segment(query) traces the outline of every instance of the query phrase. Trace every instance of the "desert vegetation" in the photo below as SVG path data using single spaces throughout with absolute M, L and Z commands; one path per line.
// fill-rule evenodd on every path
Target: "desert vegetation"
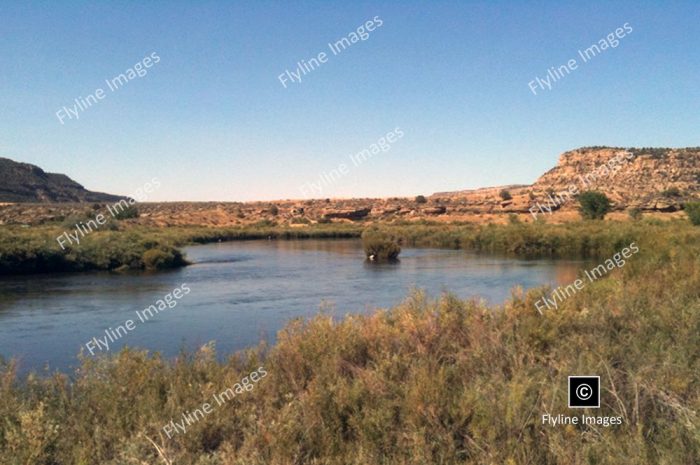
M 499 254 L 527 258 L 545 257 L 556 258 L 587 258 L 610 255 L 631 242 L 637 240 L 646 234 L 661 234 L 671 227 L 688 228 L 688 223 L 681 220 L 667 223 L 643 220 L 638 222 L 615 222 L 611 221 L 603 223 L 584 221 L 559 224 L 511 222 L 505 225 L 475 225 L 471 224 L 457 225 L 443 225 L 430 223 L 383 226 L 406 247 L 422 247 L 463 249 L 483 253 Z
M 68 271 L 143 269 L 161 269 L 186 265 L 186 260 L 180 248 L 186 245 L 236 240 L 263 239 L 312 239 L 360 238 L 364 229 L 373 230 L 372 239 L 390 238 L 399 247 L 427 247 L 461 249 L 523 257 L 585 258 L 615 251 L 613 247 L 639 239 L 645 232 L 666 230 L 664 225 L 651 218 L 633 222 L 606 222 L 604 228 L 587 221 L 548 225 L 542 222 L 526 223 L 512 219 L 508 225 L 439 223 L 427 221 L 394 223 L 377 225 L 330 223 L 301 228 L 281 226 L 271 222 L 262 222 L 254 226 L 221 228 L 187 226 L 164 228 L 119 225 L 109 230 L 93 232 L 82 239 L 80 245 L 62 250 L 55 237 L 64 230 L 53 226 L 25 228 L 18 226 L 0 226 L 0 274 L 11 274 Z M 378 247 L 378 242 L 371 247 L 379 255 L 392 251 L 395 247 Z M 682 227 L 688 223 L 681 220 L 675 220 L 668 223 Z M 692 221 L 693 204 L 689 203 L 686 212 Z
M 137 218 L 139 217 L 139 211 L 137 205 L 129 205 L 128 207 L 121 209 L 113 216 L 118 220 L 123 220 Z
M 374 228 L 363 231 L 361 237 L 364 251 L 367 258 L 372 261 L 389 261 L 396 260 L 401 252 L 401 248 L 397 239 L 386 231 L 382 231 Z
M 7 464 L 60 465 L 96 463 L 108 465 L 137 465 L 148 463 L 212 465 L 225 464 L 473 464 L 699 464 L 700 460 L 700 231 L 683 221 L 665 224 L 642 221 L 622 225 L 588 221 L 564 226 L 538 225 L 535 231 L 518 224 L 471 231 L 469 241 L 490 238 L 491 244 L 536 232 L 544 235 L 532 249 L 548 253 L 546 245 L 580 236 L 579 242 L 559 250 L 580 250 L 587 240 L 596 244 L 584 246 L 602 260 L 633 236 L 641 250 L 628 263 L 563 302 L 557 310 L 538 314 L 533 304 L 547 289 L 513 290 L 512 298 L 502 306 L 489 307 L 475 301 L 463 301 L 447 294 L 433 300 L 417 291 L 396 308 L 335 320 L 327 316 L 290 322 L 273 346 L 263 345 L 220 361 L 210 344 L 193 354 L 184 353 L 170 361 L 161 356 L 128 349 L 109 357 L 85 358 L 76 373 L 18 377 L 16 361 L 0 363 L 0 456 Z M 599 373 L 603 387 L 600 414 L 623 417 L 624 425 L 606 428 L 590 426 L 547 427 L 541 424 L 541 414 L 572 414 L 566 407 L 566 377 L 582 373 Z M 161 432 L 164 424 L 197 406 L 263 364 L 269 375 L 250 392 L 245 392 L 170 440 Z M 414 233 L 413 241 L 452 241 L 428 229 Z
M 630 208 L 628 211 L 628 215 L 631 220 L 635 221 L 639 220 L 643 217 L 643 213 L 641 209 L 634 207 L 636 208 Z
M 688 217 L 692 224 L 697 226 L 700 225 L 700 202 L 689 202 L 684 205 L 684 209 Z
M 502 189 L 499 193 L 499 197 L 503 200 L 505 201 L 513 199 L 511 193 L 506 189 Z
M 359 237 L 361 229 L 353 227 L 319 225 L 311 231 L 281 227 L 269 223 L 243 228 L 217 228 L 193 227 L 154 228 L 124 225 L 114 222 L 111 227 L 88 234 L 80 239 L 80 243 L 62 249 L 55 238 L 66 230 L 61 226 L 37 226 L 30 229 L 19 226 L 0 226 L 0 274 L 25 274 L 47 272 L 69 272 L 99 270 L 146 270 L 179 267 L 188 264 L 179 248 L 183 245 L 231 240 L 259 239 L 326 238 Z
M 661 196 L 669 198 L 676 197 L 681 197 L 682 195 L 681 191 L 676 187 L 671 187 L 661 192 Z
M 611 204 L 609 199 L 604 193 L 595 191 L 589 191 L 581 193 L 578 198 L 580 206 L 580 212 L 583 218 L 591 220 L 600 220 L 604 218 L 607 213 L 611 210 Z
M 56 241 L 56 236 L 62 232 L 55 228 L 42 229 L 30 231 L 24 228 L 8 227 L 0 229 L 0 274 L 24 274 L 45 272 L 132 269 L 151 270 L 182 266 L 187 263 L 181 251 L 166 241 L 155 240 L 144 233 L 135 230 L 127 231 L 107 231 L 91 234 L 82 239 L 80 246 L 62 249 Z

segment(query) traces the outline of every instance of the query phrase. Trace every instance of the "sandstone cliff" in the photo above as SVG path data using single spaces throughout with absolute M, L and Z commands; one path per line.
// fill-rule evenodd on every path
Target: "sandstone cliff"
M 681 208 L 685 201 L 700 199 L 700 148 L 670 149 L 632 149 L 601 147 L 590 147 L 570 151 L 560 155 L 558 164 L 530 185 L 510 185 L 455 192 L 437 193 L 419 201 L 415 198 L 282 200 L 271 202 L 189 202 L 147 203 L 139 205 L 140 218 L 130 221 L 151 226 L 200 225 L 225 227 L 258 224 L 273 224 L 303 227 L 317 222 L 396 221 L 449 221 L 506 222 L 509 214 L 516 214 L 524 221 L 533 221 L 529 210 L 538 204 L 547 205 L 551 196 L 575 187 L 580 191 L 596 189 L 606 193 L 614 203 L 612 218 L 624 219 L 628 217 L 626 210 L 636 208 L 648 214 L 664 217 L 682 216 Z M 73 203 L 19 204 L 0 206 L 0 224 L 34 224 L 58 221 L 85 210 L 85 204 Z M 572 198 L 552 208 L 554 214 L 546 217 L 547 221 L 566 221 L 578 218 L 578 203 Z M 50 195 L 30 189 L 37 194 L 32 198 L 53 201 L 65 199 L 66 195 Z M 80 200 L 94 201 L 84 193 Z M 83 188 L 76 184 L 72 190 Z
M 680 209 L 683 202 L 697 196 L 700 190 L 700 148 L 668 149 L 629 149 L 593 147 L 570 151 L 560 155 L 558 165 L 543 175 L 533 184 L 532 189 L 538 196 L 549 188 L 558 191 L 568 189 L 571 184 L 590 190 L 594 189 L 604 192 L 620 208 L 636 207 L 645 210 L 671 211 Z M 611 164 L 618 169 L 605 169 L 606 164 Z M 618 162 L 610 163 L 617 158 Z
M 700 148 L 667 149 L 663 148 L 635 148 L 587 147 L 566 152 L 561 155 L 557 165 L 528 186 L 504 186 L 466 191 L 434 194 L 455 201 L 460 199 L 482 212 L 494 213 L 498 212 L 525 213 L 538 204 L 549 205 L 559 193 L 592 190 L 604 192 L 613 202 L 615 209 L 620 210 L 635 208 L 650 212 L 672 212 L 680 210 L 685 201 L 696 199 L 700 196 Z M 572 200 L 556 202 L 554 209 L 570 213 L 579 207 L 573 197 L 564 195 Z M 499 193 L 504 190 L 508 191 L 511 198 L 507 200 L 500 198 Z

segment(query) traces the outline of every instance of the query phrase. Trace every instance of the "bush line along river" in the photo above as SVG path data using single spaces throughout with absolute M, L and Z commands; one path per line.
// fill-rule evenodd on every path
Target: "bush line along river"
M 358 239 L 315 240 L 239 241 L 190 247 L 184 249 L 192 265 L 172 271 L 157 273 L 119 273 L 97 272 L 70 274 L 47 274 L 0 279 L 0 292 L 4 297 L 0 314 L 0 354 L 19 357 L 22 367 L 39 368 L 48 361 L 53 368 L 66 369 L 76 361 L 75 357 L 81 349 L 88 355 L 115 351 L 126 345 L 145 348 L 173 357 L 182 346 L 192 349 L 213 340 L 223 354 L 255 345 L 263 338 L 271 341 L 288 320 L 297 317 L 311 317 L 321 309 L 336 316 L 396 305 L 415 287 L 426 289 L 432 296 L 448 290 L 463 298 L 480 297 L 492 303 L 502 303 L 515 285 L 529 288 L 545 284 L 558 285 L 573 279 L 581 266 L 579 262 L 547 259 L 531 260 L 479 255 L 461 250 L 404 249 L 399 263 L 367 264 Z
M 352 302 L 336 307 L 340 314 L 367 301 L 369 312 L 331 321 L 332 307 L 307 321 L 289 321 L 273 345 L 263 345 L 221 360 L 211 345 L 166 358 L 130 349 L 104 357 L 83 357 L 80 368 L 69 376 L 25 377 L 17 375 L 16 363 L 0 363 L 0 454 L 8 463 L 136 465 L 142 463 L 216 464 L 361 463 L 443 464 L 482 463 L 585 464 L 700 463 L 697 411 L 700 407 L 700 300 L 700 230 L 682 221 L 660 223 L 646 221 L 630 223 L 596 222 L 563 225 L 455 226 L 396 227 L 390 232 L 404 241 L 400 264 L 366 264 L 357 240 L 232 242 L 185 249 L 194 265 L 162 273 L 86 273 L 2 278 L 2 325 L 21 314 L 26 326 L 1 335 L 1 341 L 30 339 L 26 351 L 47 354 L 55 347 L 83 344 L 93 336 L 82 328 L 101 329 L 147 307 L 185 282 L 192 292 L 124 337 L 130 341 L 179 338 L 178 330 L 203 338 L 186 341 L 191 348 L 216 338 L 220 354 L 234 348 L 220 345 L 265 335 L 277 317 L 280 325 L 300 308 L 313 316 L 324 297 Z M 514 259 L 507 254 L 589 258 L 601 264 L 634 241 L 640 252 L 541 314 L 534 306 L 547 290 L 509 291 L 502 277 L 536 285 L 560 274 L 570 283 L 586 265 L 571 263 L 572 271 L 559 271 L 564 261 Z M 540 414 L 571 415 L 567 407 L 567 376 L 581 373 L 601 375 L 601 414 L 621 420 L 614 425 L 550 427 L 541 425 Z M 164 426 L 199 407 L 263 366 L 267 376 L 171 439 L 162 434 Z M 415 279 L 435 291 L 442 275 L 471 295 L 480 294 L 495 305 L 443 296 L 436 301 L 404 290 Z M 51 304 L 62 299 L 80 301 L 52 313 Z M 475 250 L 506 253 L 502 257 L 457 250 L 471 244 Z M 389 310 L 372 310 L 402 296 L 407 300 Z M 453 250 L 416 249 L 405 246 L 447 246 Z M 263 296 L 263 303 L 253 311 L 244 311 Z M 66 334 L 61 325 L 67 320 L 74 322 Z M 53 325 L 63 332 L 53 338 Z
M 50 241 L 57 228 L 5 228 L 1 237 L 0 270 L 19 269 L 24 273 L 65 269 L 86 270 L 115 269 L 123 272 L 47 273 L 31 276 L 11 276 L 0 280 L 0 356 L 19 358 L 21 371 L 45 366 L 68 370 L 75 366 L 79 351 L 90 355 L 113 352 L 125 346 L 146 348 L 172 356 L 183 348 L 192 349 L 214 340 L 223 354 L 255 345 L 262 339 L 273 341 L 278 330 L 291 318 L 312 316 L 322 309 L 336 316 L 385 308 L 399 303 L 413 287 L 427 290 L 432 296 L 447 290 L 462 298 L 482 298 L 491 303 L 503 303 L 514 287 L 558 286 L 574 280 L 584 258 L 599 256 L 639 233 L 640 224 L 622 223 L 611 226 L 589 222 L 565 225 L 519 224 L 492 226 L 417 224 L 381 227 L 380 233 L 393 237 L 406 246 L 398 263 L 365 264 L 358 239 L 308 239 L 317 238 L 359 237 L 360 229 L 353 225 L 322 225 L 301 229 L 265 228 L 233 229 L 184 228 L 150 229 L 134 227 L 92 233 L 79 248 L 63 250 Z M 155 268 L 177 268 L 165 273 L 126 272 L 145 267 L 140 257 L 155 256 L 154 250 L 168 257 L 159 259 Z M 217 241 L 215 245 L 189 246 L 181 253 L 181 245 Z M 171 296 L 181 287 L 187 287 L 189 295 Z M 180 268 L 188 256 L 190 266 Z

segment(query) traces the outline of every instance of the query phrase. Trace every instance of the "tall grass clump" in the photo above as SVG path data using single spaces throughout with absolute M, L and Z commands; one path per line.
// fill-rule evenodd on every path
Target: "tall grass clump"
M 641 209 L 639 208 L 633 207 L 635 208 L 630 208 L 628 211 L 629 218 L 634 221 L 637 221 L 643 218 L 643 213 Z
M 700 202 L 688 202 L 684 204 L 684 210 L 692 224 L 696 226 L 700 225 Z
M 387 261 L 396 260 L 401 251 L 401 248 L 396 238 L 386 232 L 375 229 L 368 229 L 363 232 L 361 238 L 364 251 L 367 258 L 373 261 Z

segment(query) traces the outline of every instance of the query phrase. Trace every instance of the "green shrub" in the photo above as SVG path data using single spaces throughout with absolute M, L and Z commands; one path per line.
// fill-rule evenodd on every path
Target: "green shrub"
M 362 232 L 362 242 L 365 254 L 368 259 L 375 261 L 379 261 L 396 260 L 401 250 L 401 248 L 396 239 L 388 233 L 373 229 Z
M 700 202 L 689 202 L 684 205 L 684 210 L 692 224 L 697 226 L 700 225 Z
M 186 262 L 181 252 L 173 247 L 161 246 L 160 247 L 147 250 L 143 253 L 142 259 L 145 269 L 150 270 L 158 270 L 174 268 L 186 264 Z
M 676 187 L 672 187 L 670 188 L 665 190 L 661 192 L 661 195 L 667 198 L 678 197 L 682 196 L 680 190 Z
M 630 219 L 635 220 L 635 221 L 640 220 L 643 216 L 642 210 L 638 208 L 630 208 L 628 212 Z
M 500 198 L 505 201 L 513 199 L 512 198 L 512 196 L 508 190 L 504 189 L 499 192 L 499 194 Z
M 114 217 L 115 219 L 120 220 L 130 219 L 139 217 L 139 213 L 138 209 L 135 205 L 131 205 L 124 209 L 119 211 Z
M 580 194 L 578 198 L 580 206 L 580 213 L 584 219 L 603 219 L 607 213 L 611 210 L 611 206 L 610 201 L 606 195 L 600 192 L 594 191 L 588 191 Z
M 276 216 L 279 214 L 279 208 L 275 205 L 271 205 L 270 209 L 269 207 L 269 212 L 271 215 Z
M 415 201 L 416 203 L 421 204 L 427 203 L 427 201 L 426 197 L 422 195 L 419 195 L 415 197 Z

